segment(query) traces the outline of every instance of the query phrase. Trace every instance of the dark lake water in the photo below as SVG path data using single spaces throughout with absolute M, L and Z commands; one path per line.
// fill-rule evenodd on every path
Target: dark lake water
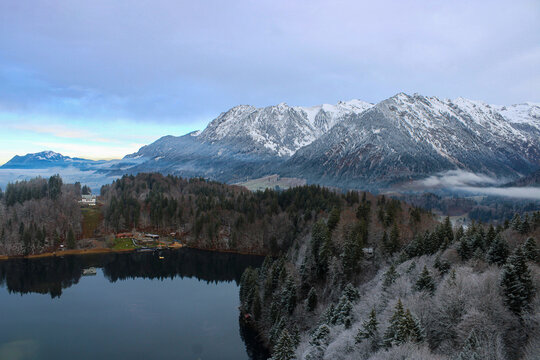
M 239 320 L 238 282 L 245 268 L 259 266 L 263 260 L 259 257 L 181 249 L 162 253 L 163 259 L 152 253 L 133 253 L 58 257 L 53 258 L 0 261 L 0 359 L 191 359 L 195 360 L 228 359 L 266 359 L 267 355 L 254 336 Z M 97 274 L 93 276 L 82 276 L 82 270 L 90 267 L 97 267 Z

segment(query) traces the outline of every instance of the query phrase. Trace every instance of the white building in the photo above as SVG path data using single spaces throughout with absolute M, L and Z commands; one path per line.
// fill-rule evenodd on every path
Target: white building
M 78 203 L 92 206 L 96 205 L 96 195 L 82 195 L 82 199 Z

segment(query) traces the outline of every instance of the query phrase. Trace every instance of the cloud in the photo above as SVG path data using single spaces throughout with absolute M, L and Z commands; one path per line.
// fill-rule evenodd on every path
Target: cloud
M 477 174 L 461 170 L 452 170 L 433 175 L 424 179 L 415 181 L 403 188 L 416 191 L 437 190 L 447 190 L 468 192 L 472 194 L 478 194 L 516 198 L 525 199 L 540 200 L 540 188 L 534 187 L 497 187 L 492 185 L 502 185 L 508 181 L 504 179 L 496 179 L 484 174 Z
M 501 184 L 503 181 L 495 179 L 484 174 L 477 174 L 461 170 L 452 170 L 433 175 L 425 179 L 419 180 L 413 183 L 411 187 L 430 188 L 459 188 L 477 185 L 488 185 Z
M 510 187 L 506 188 L 488 187 L 464 187 L 460 189 L 473 193 L 477 193 L 489 195 L 506 197 L 515 198 L 536 200 L 540 200 L 540 188 L 536 187 Z
M 540 84 L 530 79 L 538 65 L 538 52 L 540 41 L 540 5 L 537 0 L 508 1 L 498 0 L 437 2 L 388 0 L 327 2 L 323 1 L 182 1 L 166 0 L 155 2 L 125 0 L 80 2 L 36 0 L 31 3 L 0 1 L 0 107 L 58 114 L 95 114 L 120 116 L 157 122 L 191 122 L 202 117 L 208 118 L 237 104 L 268 105 L 285 101 L 292 105 L 306 105 L 358 98 L 375 102 L 402 91 L 449 97 L 463 96 L 501 103 L 539 100 Z
M 108 140 L 104 139 L 97 138 L 95 134 L 92 133 L 87 130 L 71 128 L 65 125 L 43 124 L 19 123 L 7 125 L 7 126 L 17 130 L 36 132 L 36 133 L 53 135 L 54 136 L 64 138 L 76 138 L 74 139 L 92 138 L 96 141 L 108 142 Z

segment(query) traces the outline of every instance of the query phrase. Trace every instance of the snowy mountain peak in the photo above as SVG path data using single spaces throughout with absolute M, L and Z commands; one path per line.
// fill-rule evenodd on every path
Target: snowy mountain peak
M 226 141 L 239 145 L 253 153 L 266 153 L 283 157 L 289 157 L 300 148 L 314 141 L 346 116 L 354 113 L 358 114 L 374 105 L 358 100 L 352 100 L 334 105 L 325 104 L 309 107 L 296 106 L 292 107 L 283 102 L 277 105 L 258 108 L 243 105 L 235 107 L 221 114 L 209 124 L 207 128 L 201 133 L 200 137 L 204 142 L 214 143 L 218 141 Z

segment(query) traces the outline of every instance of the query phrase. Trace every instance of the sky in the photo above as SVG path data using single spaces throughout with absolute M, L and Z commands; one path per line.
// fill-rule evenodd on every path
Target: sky
M 528 101 L 540 102 L 540 0 L 442 1 L 435 0 L 329 1 L 272 1 L 92 0 L 46 0 L 0 1 L 0 165 L 16 155 L 52 149 L 65 155 L 96 159 L 120 158 L 165 135 L 181 135 L 201 128 L 224 111 L 238 104 L 265 106 L 285 102 L 291 105 L 312 105 L 354 99 L 377 102 L 403 91 L 447 98 L 464 97 L 496 104 L 510 104 Z

